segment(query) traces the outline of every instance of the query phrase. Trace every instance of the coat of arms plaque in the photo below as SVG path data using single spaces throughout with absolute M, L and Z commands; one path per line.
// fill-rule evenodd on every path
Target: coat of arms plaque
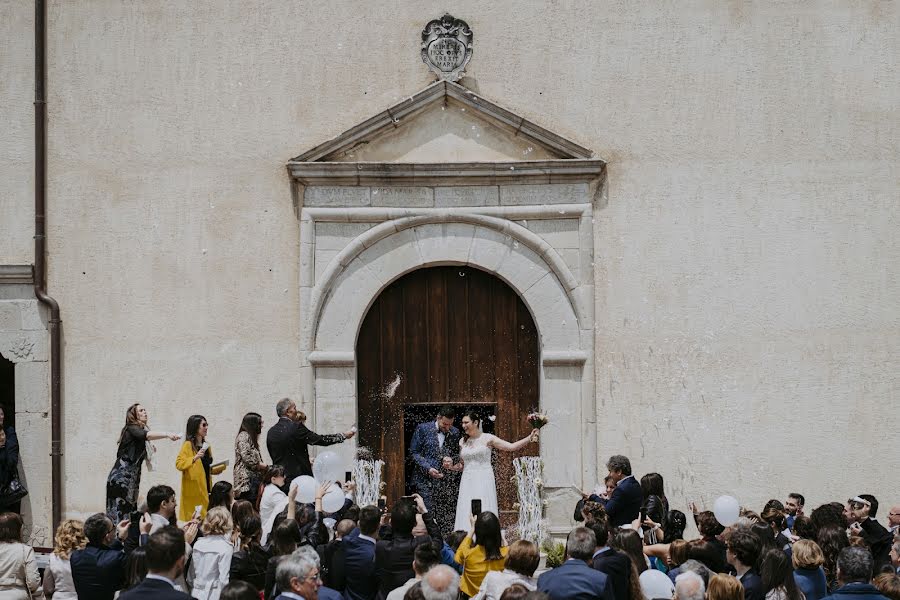
M 430 21 L 425 27 L 422 33 L 421 55 L 423 61 L 440 79 L 454 82 L 460 79 L 464 74 L 464 70 L 473 53 L 473 34 L 467 23 L 446 13 L 443 17 Z

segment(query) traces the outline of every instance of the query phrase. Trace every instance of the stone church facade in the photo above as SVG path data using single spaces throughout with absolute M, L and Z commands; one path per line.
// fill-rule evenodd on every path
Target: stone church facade
M 62 307 L 62 513 L 80 517 L 103 508 L 103 486 L 127 406 L 139 401 L 150 409 L 151 428 L 181 432 L 190 413 L 207 416 L 215 458 L 231 458 L 240 417 L 254 409 L 272 425 L 276 400 L 294 396 L 321 434 L 370 423 L 360 411 L 360 353 L 360 329 L 369 309 L 390 285 L 424 268 L 474 268 L 507 285 L 523 302 L 537 332 L 536 404 L 552 418 L 540 441 L 552 530 L 567 532 L 576 488 L 593 489 L 610 454 L 630 455 L 637 473 L 662 472 L 673 509 L 728 493 L 757 510 L 769 498 L 799 490 L 812 506 L 869 491 L 890 503 L 900 492 L 889 476 L 900 464 L 871 441 L 891 439 L 898 373 L 898 312 L 897 79 L 893 6 L 810 7 L 707 2 L 661 7 L 457 4 L 451 12 L 471 25 L 473 53 L 462 77 L 436 78 L 418 58 L 421 28 L 440 15 L 415 3 L 386 7 L 338 3 L 320 11 L 292 5 L 143 6 L 110 1 L 48 7 L 48 291 Z M 33 293 L 32 11 L 11 2 L 1 7 L 6 46 L 0 60 L 11 84 L 1 91 L 12 123 L 3 148 L 0 257 L 0 354 L 8 362 L 23 474 L 31 492 L 24 502 L 34 543 L 50 545 L 50 445 L 47 317 Z M 174 443 L 158 442 L 158 467 L 142 483 L 179 485 Z M 349 463 L 356 442 L 334 447 Z M 498 421 L 522 417 L 504 407 Z M 467 397 L 447 393 L 446 400 L 465 405 Z

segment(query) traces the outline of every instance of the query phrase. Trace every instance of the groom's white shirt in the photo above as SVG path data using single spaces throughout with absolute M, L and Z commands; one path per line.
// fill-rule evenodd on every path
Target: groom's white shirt
M 435 427 L 436 427 L 439 444 L 439 447 L 443 448 L 444 444 L 445 438 L 445 433 L 441 431 L 437 421 L 435 421 Z

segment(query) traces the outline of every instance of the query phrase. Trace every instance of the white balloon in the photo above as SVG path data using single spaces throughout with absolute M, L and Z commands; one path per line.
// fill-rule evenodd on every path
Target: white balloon
M 322 511 L 327 514 L 333 513 L 341 509 L 344 504 L 345 497 L 339 485 L 334 485 L 327 491 L 322 500 Z
M 313 477 L 306 475 L 297 477 L 293 480 L 290 487 L 292 488 L 297 487 L 298 491 L 296 497 L 296 501 L 303 503 L 310 503 L 314 501 L 316 492 L 318 485 L 316 481 Z
M 313 474 L 315 478 L 320 484 L 328 481 L 337 482 L 342 480 L 343 471 L 340 459 L 337 454 L 331 451 L 326 451 L 317 455 L 313 464 Z
M 740 511 L 740 506 L 738 502 L 734 497 L 727 496 L 721 496 L 715 500 L 713 507 L 713 512 L 716 519 L 721 525 L 727 527 L 735 523 L 739 517 Z

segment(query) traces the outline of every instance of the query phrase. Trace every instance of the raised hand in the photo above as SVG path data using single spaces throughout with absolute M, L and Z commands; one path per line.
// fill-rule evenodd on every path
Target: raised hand
M 145 512 L 141 517 L 139 529 L 141 534 L 149 534 L 152 528 L 152 520 L 150 514 Z

